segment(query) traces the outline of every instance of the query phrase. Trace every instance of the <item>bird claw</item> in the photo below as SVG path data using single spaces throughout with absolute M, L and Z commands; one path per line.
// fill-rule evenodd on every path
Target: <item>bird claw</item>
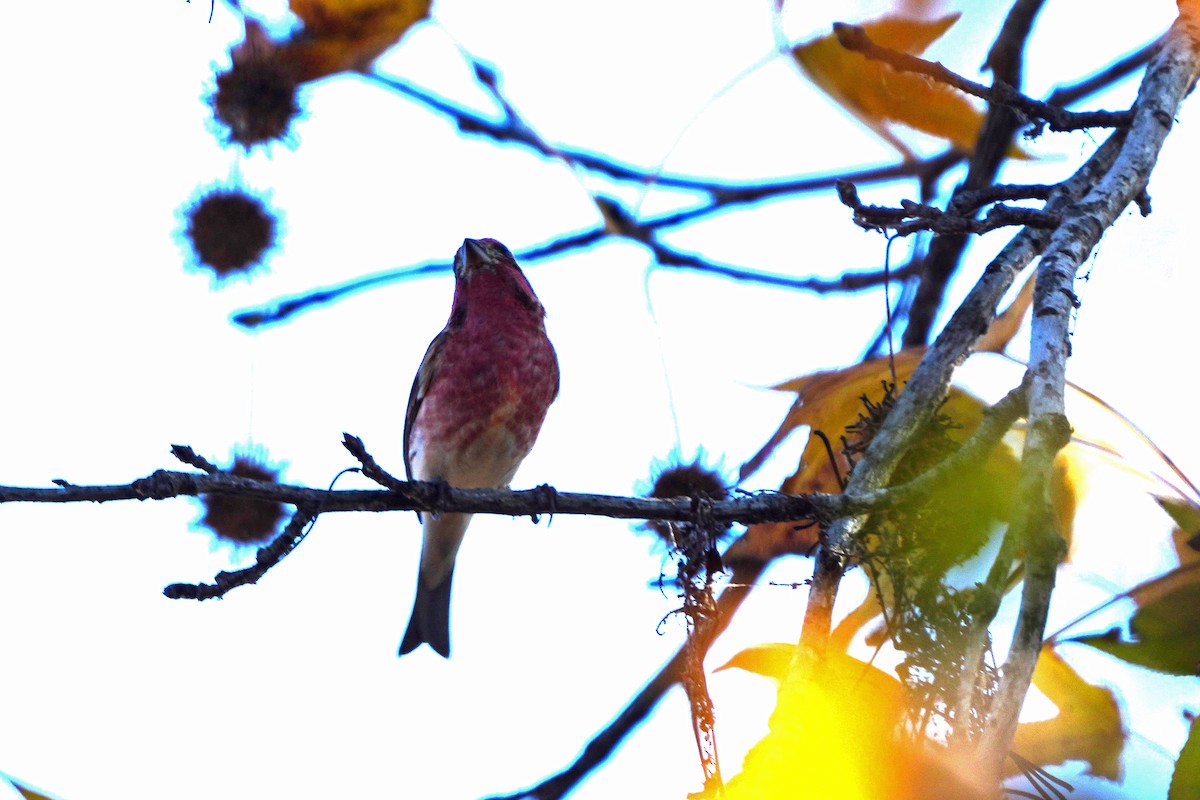
M 433 504 L 434 508 L 429 513 L 432 519 L 439 519 L 445 506 L 449 501 L 451 487 L 445 479 L 441 478 L 425 482 L 430 489 L 433 495 Z
M 547 484 L 542 484 L 531 490 L 533 497 L 538 504 L 544 504 L 549 507 L 549 514 L 551 518 L 557 511 L 557 498 L 558 494 L 555 488 Z M 537 513 L 530 514 L 533 524 L 538 524 L 541 515 Z

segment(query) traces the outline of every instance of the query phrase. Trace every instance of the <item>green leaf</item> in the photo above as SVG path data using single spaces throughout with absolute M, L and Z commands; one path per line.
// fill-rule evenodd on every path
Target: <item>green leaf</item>
M 1140 606 L 1130 621 L 1130 629 L 1137 640 L 1132 642 L 1122 641 L 1118 629 L 1103 634 L 1071 639 L 1111 654 L 1127 662 L 1158 671 L 1177 675 L 1194 676 L 1200 672 L 1200 561 L 1187 565 L 1136 587 L 1126 594 Z
M 1177 760 L 1168 795 L 1168 800 L 1200 800 L 1200 726 L 1197 719 L 1193 719 L 1189 736 L 1183 747 Z

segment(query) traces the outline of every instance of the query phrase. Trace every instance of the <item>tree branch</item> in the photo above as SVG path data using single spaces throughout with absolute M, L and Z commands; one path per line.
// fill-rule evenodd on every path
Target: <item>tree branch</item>
M 219 572 L 212 584 L 200 583 L 196 584 L 180 583 L 170 584 L 164 588 L 163 594 L 170 599 L 188 599 L 200 601 L 223 597 L 234 588 L 255 583 L 292 551 L 304 539 L 306 526 L 316 518 L 316 513 L 308 508 L 298 508 L 285 528 L 271 543 L 259 549 L 254 565 L 240 570 Z
M 1026 549 L 1026 573 L 1019 616 L 1012 643 L 980 745 L 980 755 L 997 775 L 1016 729 L 1017 721 L 1041 649 L 1049 603 L 1064 542 L 1055 529 L 1047 490 L 1054 457 L 1070 438 L 1070 426 L 1065 415 L 1066 361 L 1070 352 L 1069 323 L 1077 303 L 1073 290 L 1076 273 L 1105 232 L 1129 205 L 1142 196 L 1178 109 L 1200 73 L 1200 10 L 1195 3 L 1180 3 L 1180 17 L 1165 36 L 1162 48 L 1150 62 L 1133 109 L 1134 117 L 1114 165 L 1082 200 L 1068 211 L 1039 265 L 1031 334 L 1029 428 L 1022 461 L 1018 508 L 1023 509 L 1009 533 Z
M 319 508 L 320 512 L 378 512 L 408 510 L 430 512 L 457 512 L 525 516 L 548 514 L 591 515 L 622 519 L 655 519 L 695 522 L 698 516 L 689 498 L 661 499 L 558 492 L 549 487 L 518 491 L 495 489 L 458 489 L 433 483 L 398 481 L 395 488 L 384 490 L 330 490 L 261 481 L 223 473 L 201 474 L 160 470 L 128 484 L 79 486 L 63 481 L 59 488 L 0 486 L 0 503 L 25 502 L 41 503 L 108 502 L 127 500 L 158 500 L 214 494 L 229 495 L 308 508 Z M 788 495 L 771 493 L 712 503 L 711 520 L 747 524 L 759 522 L 809 518 L 818 514 L 835 514 L 863 510 L 864 505 L 842 495 Z
M 505 118 L 497 123 L 410 83 L 372 71 L 359 71 L 360 78 L 405 96 L 454 121 L 462 132 L 525 146 L 547 157 L 560 159 L 575 166 L 636 184 L 708 193 L 710 201 L 697 207 L 646 221 L 653 230 L 686 224 L 734 205 L 757 202 L 773 197 L 819 191 L 833 187 L 840 178 L 863 184 L 918 176 L 924 185 L 963 160 L 964 155 L 951 149 L 925 161 L 907 162 L 840 175 L 760 183 L 735 183 L 659 174 L 577 149 L 547 143 L 519 117 L 499 89 L 496 72 L 466 54 L 478 80 L 493 97 Z M 449 264 L 441 259 L 379 272 L 236 313 L 231 321 L 247 329 L 278 323 L 304 311 L 329 304 L 362 291 L 415 278 L 450 273 Z M 747 282 L 811 291 L 853 291 L 861 287 L 852 279 L 828 281 L 763 273 L 747 268 L 715 264 L 702 257 L 660 258 L 664 266 L 693 270 Z M 1070 102 L 1122 77 L 1145 61 L 1150 45 L 1114 67 L 1100 73 L 1077 86 L 1059 90 L 1048 102 L 1054 104 Z M 566 236 L 517 254 L 520 259 L 532 260 L 593 245 L 609 235 L 602 227 Z M 988 60 L 992 62 L 1001 42 L 1013 40 L 1010 28 L 1020 28 L 1007 23 Z M 1020 6 L 1041 5 L 1022 0 Z
M 907 483 L 857 494 L 796 494 L 764 492 L 731 500 L 707 501 L 701 508 L 693 498 L 651 498 L 560 492 L 546 485 L 527 490 L 489 489 L 459 489 L 442 484 L 398 479 L 378 465 L 358 437 L 344 433 L 344 446 L 359 460 L 364 474 L 387 488 L 376 490 L 329 490 L 258 480 L 220 471 L 185 445 L 172 445 L 172 452 L 187 463 L 206 464 L 212 472 L 190 473 L 161 470 L 126 484 L 86 486 L 56 479 L 57 488 L 0 486 L 0 504 L 18 502 L 46 503 L 107 502 L 126 500 L 158 500 L 214 494 L 229 495 L 309 509 L 313 516 L 328 512 L 383 512 L 390 511 L 455 512 L 524 516 L 563 514 L 601 516 L 620 519 L 668 520 L 693 523 L 748 524 L 819 518 L 827 519 L 881 509 L 907 501 L 926 490 L 947 471 L 961 469 L 991 449 L 1018 411 L 1016 390 L 984 414 L 984 422 L 955 455 Z
M 638 228 L 648 231 L 659 231 L 693 222 L 734 206 L 764 201 L 774 197 L 822 191 L 834 188 L 839 180 L 850 180 L 860 185 L 886 182 L 926 174 L 941 174 L 962 160 L 963 155 L 949 151 L 927 160 L 858 170 L 840 175 L 826 175 L 760 184 L 730 185 L 717 191 L 710 201 L 689 209 L 635 221 Z M 296 297 L 274 300 L 259 307 L 238 312 L 231 318 L 235 324 L 250 329 L 282 322 L 304 311 L 335 302 L 362 291 L 416 278 L 450 274 L 452 270 L 449 260 L 439 259 L 380 272 L 310 291 Z M 698 257 L 688 257 L 661 245 L 661 253 L 668 253 L 664 266 L 703 272 L 746 282 L 810 291 L 843 291 L 840 279 L 827 280 L 811 277 L 794 277 L 711 262 Z M 563 235 L 549 242 L 516 252 L 517 260 L 526 263 L 592 246 L 619 233 L 606 224 L 589 230 Z
M 901 457 L 917 438 L 947 393 L 954 369 L 966 359 L 995 316 L 998 303 L 1017 276 L 1050 242 L 1050 230 L 1025 228 L 1012 239 L 986 269 L 920 363 L 853 472 L 844 492 L 853 497 L 885 486 Z M 1056 188 L 1045 208 L 1050 213 L 1060 213 L 1088 190 L 1113 162 L 1124 134 L 1119 130 L 1069 179 Z M 836 593 L 837 581 L 825 581 L 822 572 L 841 572 L 851 549 L 851 541 L 866 521 L 861 516 L 837 519 L 827 530 L 814 573 L 814 594 L 818 576 L 828 592 Z M 820 653 L 829 635 L 829 620 L 818 611 L 833 604 L 829 598 L 819 598 L 805 618 L 801 644 Z

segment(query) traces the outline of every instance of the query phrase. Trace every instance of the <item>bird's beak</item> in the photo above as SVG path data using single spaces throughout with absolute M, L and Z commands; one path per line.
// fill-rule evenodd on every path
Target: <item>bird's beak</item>
M 493 260 L 484 243 L 478 240 L 467 238 L 460 249 L 463 267 L 466 272 L 472 272 L 479 268 L 490 264 Z

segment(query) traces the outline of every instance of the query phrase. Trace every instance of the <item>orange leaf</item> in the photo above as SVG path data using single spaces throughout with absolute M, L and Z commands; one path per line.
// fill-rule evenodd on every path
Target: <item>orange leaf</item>
M 887 359 L 880 357 L 848 367 L 801 376 L 772 387 L 776 390 L 795 392 L 798 397 L 778 429 L 767 442 L 739 471 L 739 483 L 758 470 L 782 442 L 801 426 L 826 433 L 836 453 L 832 463 L 819 437 L 810 436 L 795 474 L 784 482 L 779 491 L 791 493 L 819 492 L 836 493 L 842 491 L 837 475 L 846 476 L 850 466 L 836 444 L 847 426 L 854 422 L 862 409 L 861 396 L 878 399 L 883 381 L 892 381 L 892 371 Z M 729 557 L 744 557 L 765 562 L 784 554 L 807 554 L 817 545 L 817 527 L 807 522 L 762 523 L 751 526 L 729 551 Z M 1011 304 L 997 316 L 975 346 L 978 351 L 1001 352 L 1016 333 L 1032 301 L 1036 275 L 1032 272 Z M 1072 474 L 1075 464 L 1063 451 L 1056 459 L 1050 490 L 1059 531 L 1069 542 L 1077 503 L 1076 482 Z M 982 405 L 978 400 L 953 386 L 943 410 L 970 434 L 982 418 Z M 907 348 L 894 355 L 895 380 L 901 388 L 925 354 L 925 348 Z M 984 470 L 997 480 L 1012 476 L 1011 450 L 1003 449 L 1008 459 L 993 457 Z M 986 511 L 995 514 L 1000 510 L 993 503 Z M 979 495 L 964 498 L 979 501 Z
M 891 379 L 886 358 L 878 358 L 842 369 L 819 372 L 780 384 L 771 388 L 797 393 L 796 400 L 775 434 L 740 470 L 740 480 L 752 474 L 793 431 L 803 426 L 823 431 L 835 446 L 835 462 L 831 463 L 820 439 L 810 435 L 796 473 L 782 484 L 781 491 L 791 493 L 818 492 L 838 493 L 842 490 L 833 463 L 844 477 L 850 467 L 835 445 L 846 426 L 853 422 L 862 406 L 859 397 L 864 394 L 878 399 L 882 380 Z M 817 544 L 817 529 L 815 525 L 795 521 L 753 524 L 739 542 L 739 555 L 751 554 L 766 561 L 786 553 L 806 554 Z M 923 354 L 923 349 L 910 349 L 896 354 L 896 376 L 901 383 L 910 375 Z
M 8 786 L 15 790 L 25 800 L 57 800 L 56 796 L 37 790 L 26 784 L 0 771 L 0 787 Z
M 964 152 L 973 152 L 983 119 L 983 112 L 958 90 L 920 75 L 898 71 L 884 63 L 844 49 L 831 33 L 800 44 L 793 49 L 793 55 L 802 72 L 818 87 L 908 159 L 914 158 L 912 151 L 888 129 L 887 123 L 899 123 L 946 140 Z M 933 20 L 920 20 L 891 15 L 859 24 L 876 44 L 916 56 L 946 32 L 960 17 L 958 12 Z
M 397 43 L 410 27 L 428 15 L 431 0 L 291 0 L 290 8 L 304 23 L 304 29 L 281 47 L 280 57 L 292 66 L 302 83 L 340 72 L 365 69 L 382 53 Z
M 758 469 L 780 443 L 799 427 L 806 426 L 823 431 L 835 442 L 846 426 L 855 420 L 862 407 L 859 397 L 864 394 L 878 398 L 882 381 L 891 379 L 887 358 L 875 358 L 848 367 L 818 372 L 795 378 L 772 387 L 776 391 L 795 392 L 797 398 L 780 427 L 763 448 L 740 469 L 740 479 L 744 479 Z M 793 492 L 810 491 L 841 492 L 841 486 L 820 442 L 813 438 L 805 450 L 798 472 L 781 487 L 783 491 Z M 897 382 L 902 385 L 912 373 L 924 352 L 924 348 L 910 348 L 895 354 L 895 370 Z M 839 455 L 838 468 L 843 476 L 848 472 L 849 464 Z
M 848 426 L 856 422 L 863 411 L 863 396 L 877 403 L 883 395 L 883 383 L 892 379 L 887 358 L 875 358 L 847 368 L 820 372 L 789 381 L 772 388 L 795 392 L 798 397 L 772 439 L 741 470 L 742 478 L 754 471 L 786 437 L 802 426 L 825 433 L 834 448 L 833 459 L 819 436 L 810 435 L 796 472 L 782 484 L 781 491 L 789 493 L 841 492 L 839 478 L 848 475 L 851 467 L 838 442 Z M 953 523 L 980 533 L 974 543 L 980 544 L 993 519 L 1006 519 L 1010 494 L 997 489 L 1015 478 L 1016 462 L 1009 448 L 1001 445 L 980 475 L 960 476 L 963 485 L 954 492 L 942 492 L 943 510 L 952 514 Z M 767 559 L 786 553 L 807 553 L 816 543 L 817 527 L 797 522 L 753 524 L 739 546 L 758 557 Z M 952 388 L 942 410 L 962 431 L 959 440 L 970 434 L 982 420 L 983 404 L 959 388 Z M 925 350 L 915 347 L 895 354 L 895 379 L 901 386 L 911 376 Z M 966 545 L 969 537 L 956 536 L 946 539 Z
M 977 352 L 988 352 L 1003 353 L 1020 328 L 1032 304 L 1036 280 L 1036 270 L 1031 270 L 1018 294 L 1004 311 L 995 318 L 984 335 L 977 342 L 975 348 Z
M 1116 699 L 1111 691 L 1088 683 L 1060 657 L 1051 645 L 1044 645 L 1032 681 L 1058 708 L 1058 714 L 1053 719 L 1019 724 L 1012 748 L 1014 752 L 1040 766 L 1062 764 L 1069 760 L 1084 760 L 1088 765 L 1087 773 L 1118 782 L 1122 777 L 1121 756 L 1127 735 Z

